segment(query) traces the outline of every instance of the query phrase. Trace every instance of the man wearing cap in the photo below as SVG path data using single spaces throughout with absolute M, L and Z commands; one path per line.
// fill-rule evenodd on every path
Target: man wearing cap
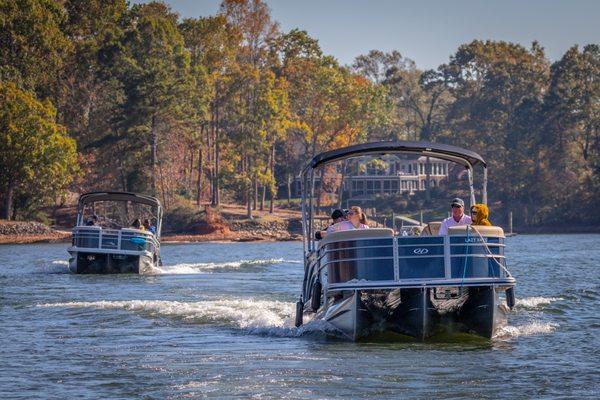
M 468 225 L 472 223 L 471 217 L 464 214 L 464 202 L 461 198 L 456 198 L 451 201 L 452 212 L 452 216 L 447 218 L 442 221 L 441 226 L 439 231 L 439 235 L 448 235 L 448 228 L 452 226 L 457 226 Z

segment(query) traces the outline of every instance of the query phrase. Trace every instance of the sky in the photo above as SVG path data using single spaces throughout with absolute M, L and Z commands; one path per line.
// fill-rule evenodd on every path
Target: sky
M 403 56 L 414 60 L 420 69 L 437 68 L 441 63 L 446 63 L 460 45 L 476 39 L 504 40 L 519 43 L 529 48 L 535 39 L 545 48 L 547 56 L 553 61 L 559 59 L 569 47 L 577 43 L 581 47 L 590 43 L 600 44 L 600 0 L 415 0 L 411 1 L 386 0 L 267 0 L 273 19 L 278 22 L 283 33 L 295 28 L 307 31 L 310 36 L 317 39 L 325 54 L 332 55 L 343 64 L 351 65 L 355 57 L 374 49 L 385 51 L 398 50 Z M 197 17 L 217 14 L 221 0 L 165 0 L 181 17 Z M 147 0 L 132 0 L 132 3 L 143 3 Z

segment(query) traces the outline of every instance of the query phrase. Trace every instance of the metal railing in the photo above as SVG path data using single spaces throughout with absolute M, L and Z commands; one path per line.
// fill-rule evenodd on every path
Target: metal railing
M 99 250 L 107 252 L 139 252 L 146 251 L 152 253 L 159 249 L 160 244 L 156 237 L 150 232 L 135 229 L 125 228 L 119 230 L 113 229 L 105 229 L 94 226 L 86 227 L 74 227 L 72 234 L 72 245 L 77 248 L 88 250 Z
M 317 275 L 322 269 L 330 269 L 329 274 L 341 275 L 337 271 L 352 270 L 356 276 L 351 278 L 371 280 L 366 276 L 375 276 L 373 269 L 380 270 L 382 274 L 389 275 L 389 271 L 394 271 L 394 281 L 440 279 L 452 280 L 457 279 L 502 279 L 511 277 L 506 269 L 504 250 L 504 239 L 496 237 L 485 238 L 485 246 L 480 242 L 474 243 L 464 236 L 443 237 L 439 236 L 425 237 L 413 236 L 376 239 L 364 239 L 363 245 L 359 245 L 354 241 L 328 243 L 318 251 L 315 266 Z M 380 240 L 384 240 L 390 244 L 383 245 Z M 341 281 L 330 283 L 343 283 Z

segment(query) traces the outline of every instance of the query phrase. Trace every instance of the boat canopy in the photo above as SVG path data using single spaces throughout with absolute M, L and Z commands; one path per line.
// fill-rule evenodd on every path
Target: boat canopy
M 306 168 L 310 168 L 314 169 L 322 165 L 350 157 L 372 154 L 387 154 L 396 152 L 409 153 L 417 153 L 460 163 L 468 168 L 480 165 L 486 168 L 486 162 L 480 155 L 472 151 L 451 145 L 434 143 L 422 141 L 382 141 L 355 145 L 322 153 L 315 156 Z
M 99 192 L 91 192 L 83 194 L 79 197 L 77 214 L 77 226 L 84 224 L 84 211 L 88 205 L 98 202 L 121 202 L 135 204 L 140 204 L 151 208 L 152 217 L 157 218 L 157 231 L 160 232 L 160 229 L 162 217 L 162 207 L 160 202 L 156 197 L 128 192 L 107 191 Z
M 129 192 L 89 192 L 91 193 L 86 193 L 80 196 L 79 201 L 79 206 L 81 209 L 84 205 L 100 201 L 128 201 L 136 203 L 139 203 L 155 207 L 160 207 L 160 201 L 152 196 L 137 194 Z
M 382 156 L 392 154 L 411 154 L 449 161 L 464 167 L 467 171 L 470 196 L 469 195 L 470 205 L 476 204 L 473 171 L 475 167 L 483 167 L 483 178 L 481 189 L 483 203 L 487 204 L 487 164 L 483 157 L 475 152 L 452 145 L 434 143 L 423 141 L 382 141 L 360 144 L 346 147 L 321 153 L 317 155 L 306 165 L 301 174 L 302 196 L 302 206 L 305 253 L 313 251 L 315 239 L 313 237 L 314 226 L 315 204 L 313 200 L 315 186 L 316 170 L 329 164 L 355 157 L 370 156 Z

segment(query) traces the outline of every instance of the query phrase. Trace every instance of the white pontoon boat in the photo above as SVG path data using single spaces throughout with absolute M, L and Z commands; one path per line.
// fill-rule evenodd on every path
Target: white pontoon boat
M 72 246 L 67 250 L 70 254 L 69 269 L 74 273 L 142 273 L 151 272 L 152 268 L 160 265 L 160 243 L 162 208 L 159 201 L 155 197 L 125 192 L 94 192 L 81 195 L 78 204 L 77 222 L 72 235 Z M 132 221 L 141 221 L 148 220 L 150 227 L 132 227 Z

